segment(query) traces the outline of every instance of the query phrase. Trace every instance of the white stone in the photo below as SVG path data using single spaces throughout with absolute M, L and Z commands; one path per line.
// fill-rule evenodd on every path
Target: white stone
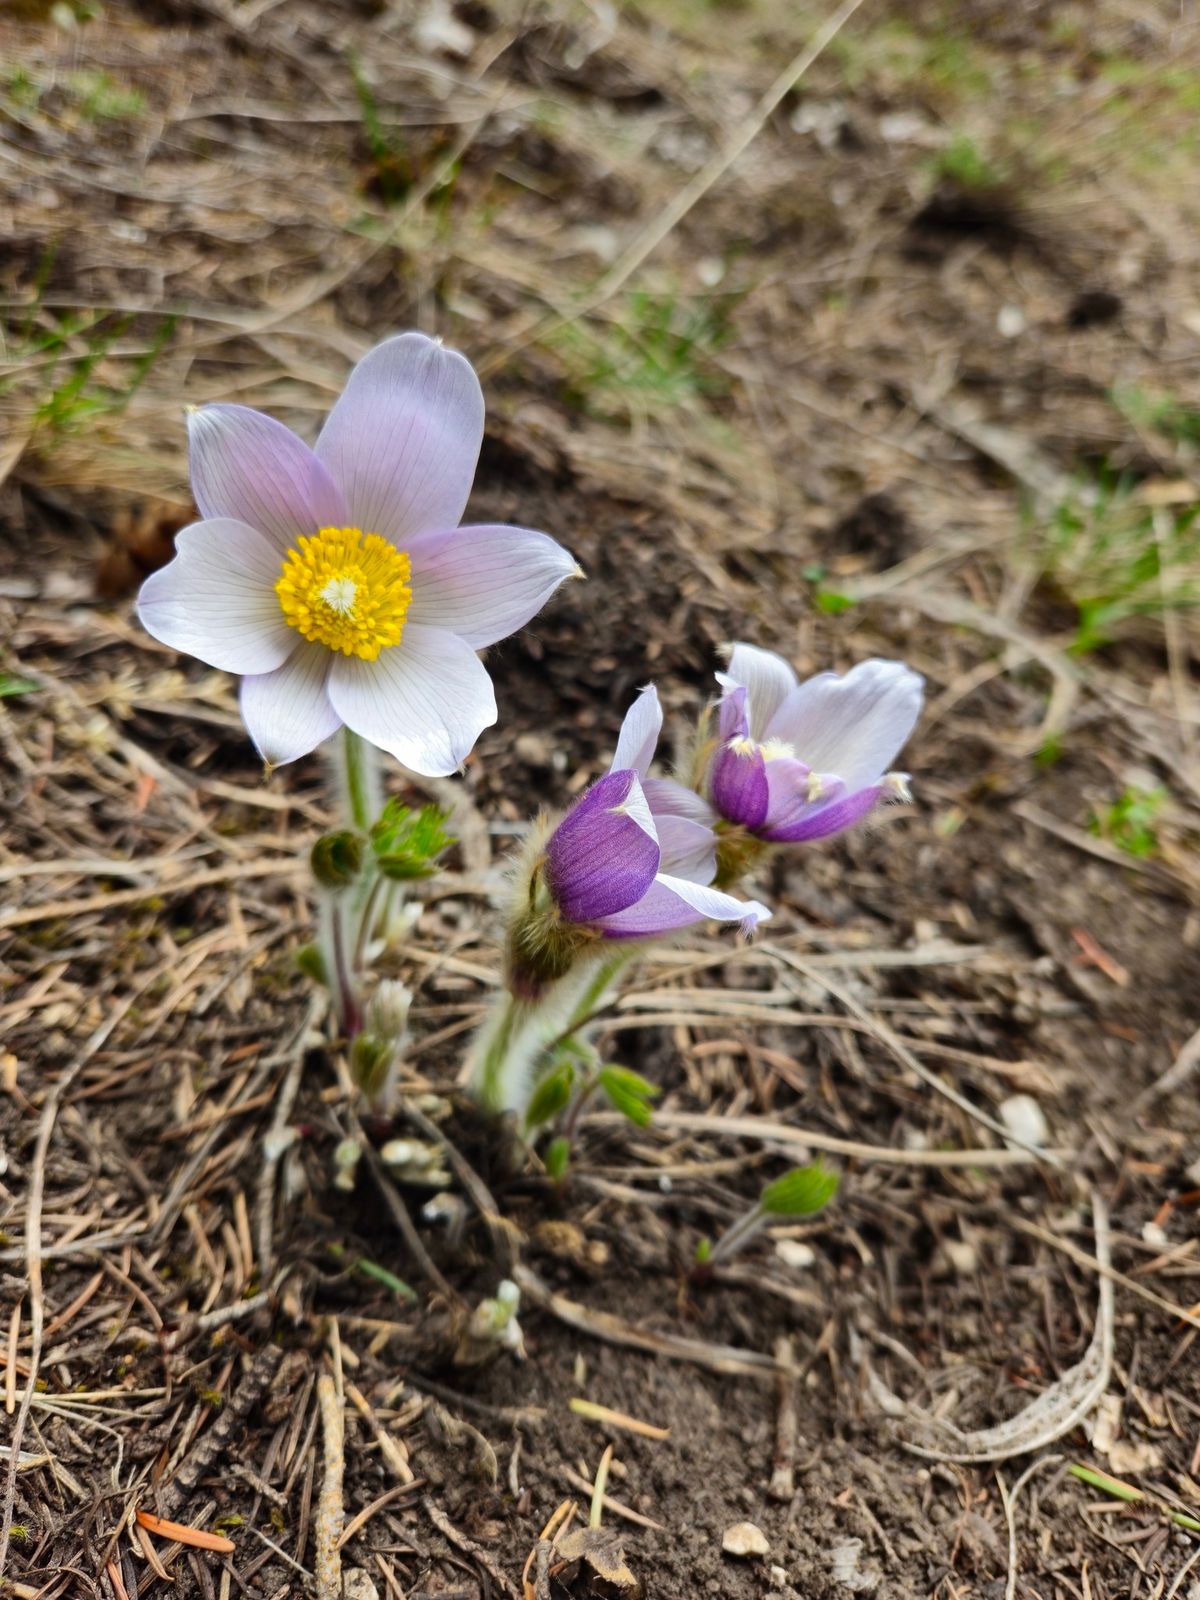
M 761 1529 L 751 1522 L 743 1522 L 726 1529 L 722 1541 L 722 1549 L 725 1553 L 739 1557 L 764 1556 L 769 1553 L 769 1543 Z
M 1044 1147 L 1049 1141 L 1049 1128 L 1044 1114 L 1037 1100 L 1026 1094 L 1017 1094 L 1007 1098 L 999 1106 L 1000 1118 L 1009 1132 L 1026 1144 L 1039 1148 Z

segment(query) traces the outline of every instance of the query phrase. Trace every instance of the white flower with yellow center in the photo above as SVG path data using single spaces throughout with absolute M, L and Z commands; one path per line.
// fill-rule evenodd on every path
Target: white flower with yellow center
M 435 777 L 456 771 L 496 712 L 492 683 L 476 652 L 522 627 L 577 567 L 568 553 L 544 533 L 504 525 L 458 525 L 471 488 L 483 433 L 484 403 L 477 377 L 466 359 L 420 334 L 408 333 L 381 343 L 356 366 L 312 450 L 280 422 L 242 406 L 221 404 L 192 410 L 189 419 L 192 488 L 203 520 L 181 530 L 175 560 L 145 581 L 137 603 L 143 624 L 154 637 L 215 667 L 243 675 L 241 708 L 249 733 L 271 767 L 295 760 L 345 726 L 417 772 Z

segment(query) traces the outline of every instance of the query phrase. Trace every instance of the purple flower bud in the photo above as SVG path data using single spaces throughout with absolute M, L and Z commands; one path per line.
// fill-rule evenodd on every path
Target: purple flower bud
M 562 916 L 572 923 L 591 923 L 632 906 L 646 893 L 659 869 L 661 853 L 651 813 L 635 771 L 619 769 L 596 782 L 572 808 L 551 837 L 546 848 L 546 881 Z

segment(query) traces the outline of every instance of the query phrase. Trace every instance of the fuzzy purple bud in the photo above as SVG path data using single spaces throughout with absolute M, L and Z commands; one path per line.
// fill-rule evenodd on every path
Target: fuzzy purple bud
M 597 781 L 573 807 L 547 842 L 545 875 L 548 887 L 563 918 L 574 923 L 592 923 L 634 905 L 646 893 L 658 872 L 661 854 L 651 814 L 634 770 L 618 770 Z

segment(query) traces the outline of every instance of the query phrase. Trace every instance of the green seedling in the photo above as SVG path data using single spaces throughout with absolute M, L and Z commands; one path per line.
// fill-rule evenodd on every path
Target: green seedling
M 792 1218 L 816 1215 L 836 1196 L 840 1181 L 837 1173 L 819 1162 L 793 1169 L 766 1186 L 757 1202 L 716 1241 L 702 1238 L 697 1245 L 694 1260 L 693 1275 L 704 1279 L 718 1265 L 729 1260 L 748 1245 L 774 1218 Z
M 1083 656 L 1113 641 L 1129 622 L 1200 604 L 1200 502 L 1172 507 L 1150 507 L 1138 498 L 1132 480 L 1105 471 L 1055 508 L 1046 525 L 1034 531 L 1029 541 L 1031 555 L 1043 578 L 1075 606 L 1078 628 L 1069 648 L 1073 654 Z
M 1144 1503 L 1175 1525 L 1193 1532 L 1200 1532 L 1200 1520 L 1154 1500 L 1138 1488 L 1080 1464 L 1072 1464 L 1068 1469 L 1069 1473 L 1081 1481 L 1118 1499 L 1130 1503 Z
M 1113 844 L 1134 858 L 1145 859 L 1157 854 L 1159 846 L 1155 820 L 1168 797 L 1165 788 L 1143 789 L 1129 785 L 1114 803 L 1093 814 L 1089 829 L 1092 834 Z

